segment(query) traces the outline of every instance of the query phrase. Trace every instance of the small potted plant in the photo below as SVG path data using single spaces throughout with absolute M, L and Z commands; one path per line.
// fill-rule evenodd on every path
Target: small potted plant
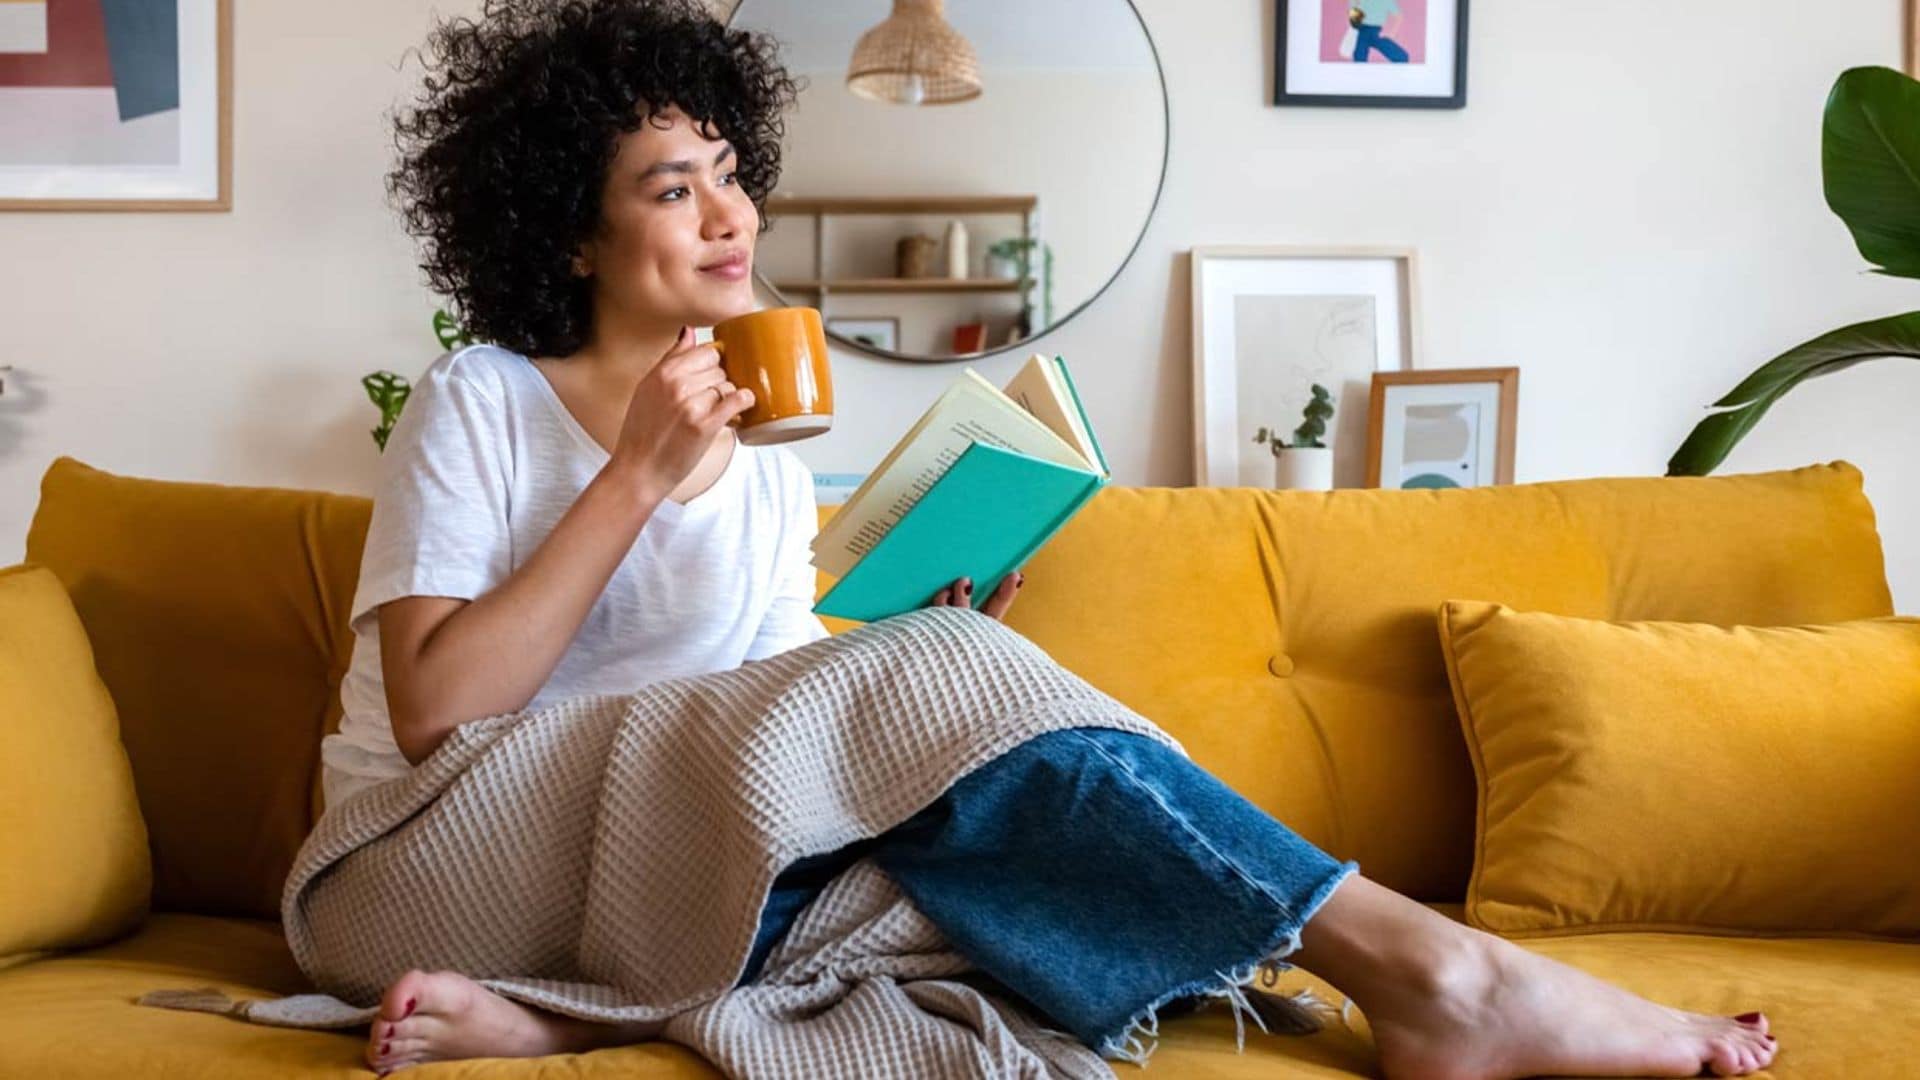
M 1279 489 L 1320 491 L 1331 490 L 1333 486 L 1333 453 L 1323 440 L 1334 411 L 1330 393 L 1323 385 L 1312 384 L 1310 398 L 1303 411 L 1303 421 L 1295 430 L 1292 444 L 1282 443 L 1277 430 L 1261 427 L 1254 437 L 1253 442 L 1269 444 L 1276 460 L 1275 487 Z
M 986 250 L 985 277 L 1002 280 L 1015 280 L 1024 276 L 1027 253 L 1035 241 L 1017 237 L 1008 237 L 993 242 Z
M 412 388 L 409 378 L 385 370 L 369 373 L 362 378 L 361 383 L 369 399 L 380 412 L 380 424 L 370 432 L 379 450 L 383 453 L 389 438 L 402 412 Z M 432 322 L 435 337 L 442 349 L 450 351 L 474 343 L 472 337 L 442 308 L 435 311 Z

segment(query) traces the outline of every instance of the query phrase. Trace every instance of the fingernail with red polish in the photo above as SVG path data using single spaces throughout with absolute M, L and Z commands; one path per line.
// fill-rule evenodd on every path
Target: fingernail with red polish
M 403 1019 L 411 1015 L 415 1008 L 417 1003 L 417 999 L 411 997 L 407 1002 L 403 1011 L 402 1017 Z
M 390 1052 L 390 1043 L 385 1043 L 383 1042 L 380 1053 L 384 1056 Z
M 1735 1017 L 1736 1020 L 1745 1023 L 1755 1023 L 1759 1021 L 1761 1013 L 1755 1012 L 1750 1012 Z

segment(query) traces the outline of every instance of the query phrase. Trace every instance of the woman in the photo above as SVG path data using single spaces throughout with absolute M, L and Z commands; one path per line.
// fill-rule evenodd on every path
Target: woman
M 808 474 L 789 450 L 739 445 L 729 424 L 752 403 L 690 330 L 752 309 L 750 270 L 763 202 L 777 178 L 782 115 L 796 91 L 765 39 L 720 28 L 690 0 L 490 0 L 480 20 L 443 24 L 431 40 L 442 62 L 423 105 L 398 121 L 407 152 L 391 180 L 412 232 L 424 238 L 429 281 L 454 299 L 480 345 L 440 358 L 422 378 L 388 450 L 352 616 L 357 642 L 343 692 L 347 720 L 323 748 L 330 803 L 423 762 L 459 723 L 577 695 L 624 691 L 660 678 L 732 668 L 826 636 L 810 612 L 814 575 L 807 558 L 815 513 Z M 1013 972 L 993 951 L 1018 923 L 1002 911 L 943 904 L 932 867 L 964 848 L 1006 862 L 1093 859 L 1093 837 L 1117 838 L 1142 869 L 1112 920 L 1174 950 L 1217 946 L 1216 929 L 1257 917 L 1257 939 L 1299 947 L 1289 958 L 1343 989 L 1368 1015 L 1387 1076 L 1736 1075 L 1767 1066 L 1776 1052 L 1759 1013 L 1731 1019 L 1672 1011 L 1450 920 L 1377 885 L 1306 843 L 1183 758 L 1128 733 L 1070 729 L 1031 740 L 966 776 L 933 808 L 880 837 L 792 865 L 766 905 L 747 977 L 818 888 L 851 858 L 870 852 L 970 959 L 1028 998 L 1045 971 Z M 450 1057 L 539 1055 L 620 1043 L 624 1030 L 556 1016 L 494 995 L 461 973 L 409 971 L 386 990 L 365 1057 L 380 1072 Z M 1108 802 L 1058 803 L 1061 777 L 1099 777 Z M 1033 925 L 1099 958 L 1098 930 Z M 983 614 L 1001 618 L 1021 587 L 1018 573 L 996 584 Z M 1127 923 L 1160 903 L 1172 913 L 1170 929 Z M 973 583 L 960 579 L 929 602 L 971 603 Z M 1163 985 L 1128 988 L 1150 1010 L 1172 1000 Z

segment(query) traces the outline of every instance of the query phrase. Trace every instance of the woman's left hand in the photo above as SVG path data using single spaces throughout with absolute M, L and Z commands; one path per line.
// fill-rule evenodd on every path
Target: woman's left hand
M 1024 582 L 1024 575 L 1017 570 L 1004 576 L 989 599 L 981 610 L 985 614 L 997 620 L 1002 619 Z M 972 606 L 972 579 L 963 577 L 936 593 L 929 606 Z

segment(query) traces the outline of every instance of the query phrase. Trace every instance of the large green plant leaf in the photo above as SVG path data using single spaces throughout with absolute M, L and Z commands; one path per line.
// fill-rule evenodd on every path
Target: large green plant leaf
M 1920 82 L 1884 66 L 1849 69 L 1839 77 L 1829 97 L 1824 116 L 1822 158 L 1826 203 L 1848 226 L 1862 255 L 1886 274 L 1920 278 Z
M 1843 327 L 1797 346 L 1760 367 L 1713 405 L 1726 410 L 1710 416 L 1697 425 L 1668 463 L 1668 475 L 1705 475 L 1713 470 L 1777 400 L 1804 380 L 1837 372 L 1864 360 L 1888 356 L 1920 357 L 1920 311 Z

